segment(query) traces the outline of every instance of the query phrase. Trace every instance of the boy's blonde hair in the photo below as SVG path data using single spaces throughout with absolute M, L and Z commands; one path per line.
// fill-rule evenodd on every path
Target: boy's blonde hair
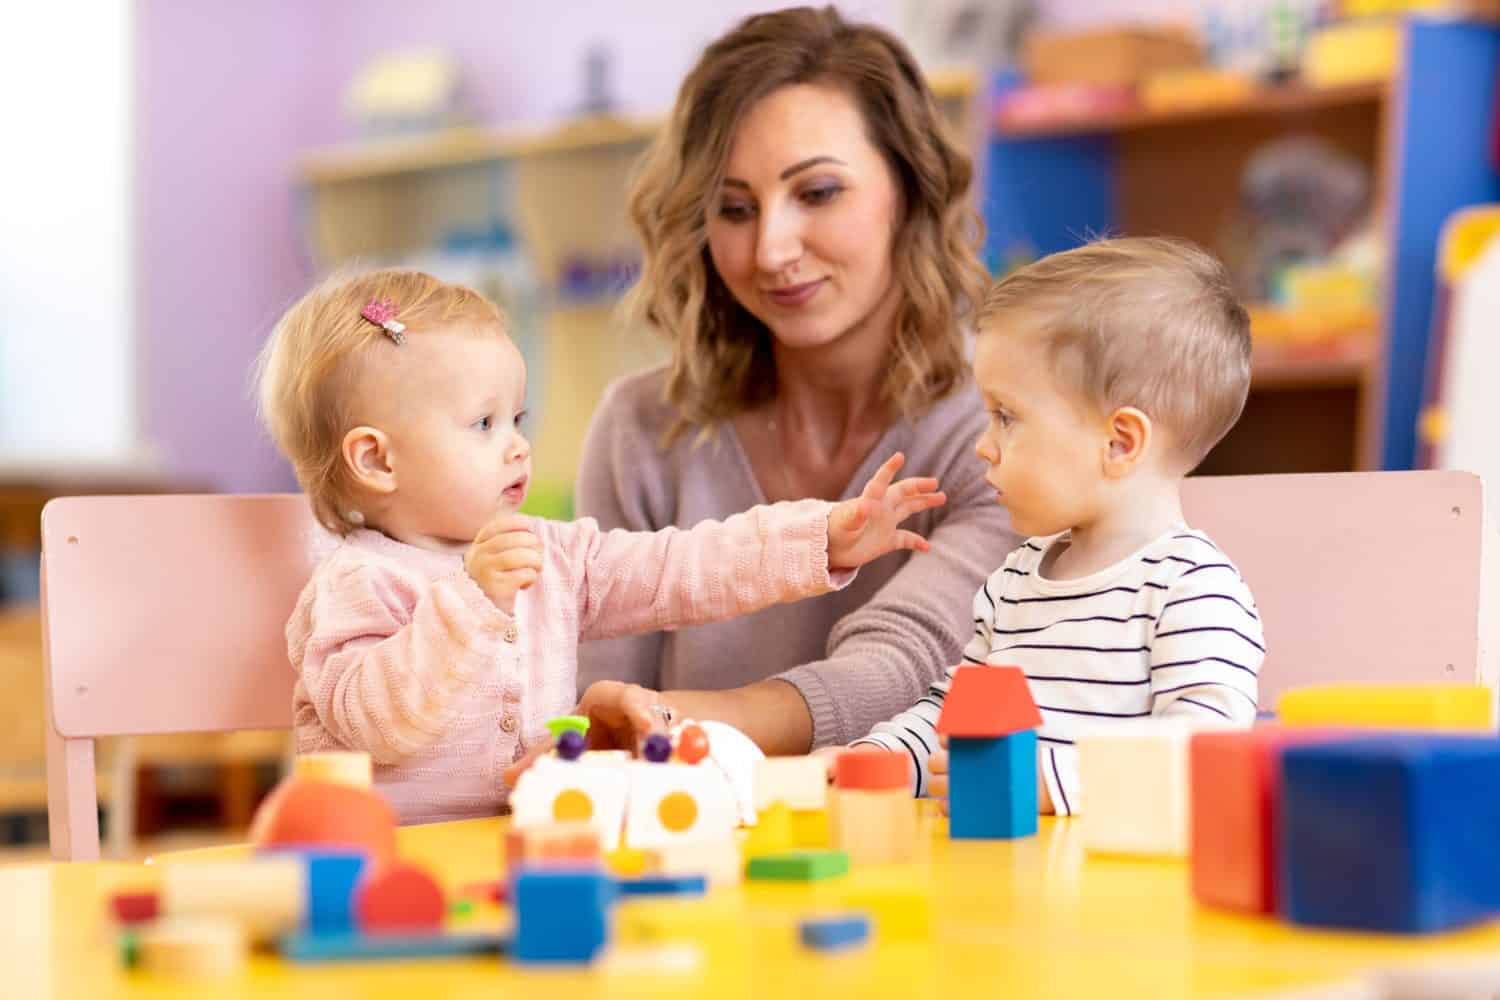
M 1122 238 L 1104 240 L 1046 257 L 1011 274 L 990 288 L 976 321 L 982 334 L 1004 324 L 1044 338 L 1057 376 L 1105 412 L 1125 406 L 1137 407 L 1169 431 L 1186 471 L 1197 465 L 1239 419 L 1249 390 L 1251 343 L 1248 315 L 1236 297 L 1225 269 L 1214 257 L 1186 241 L 1160 238 Z
M 341 455 L 343 437 L 350 428 L 352 389 L 365 356 L 374 350 L 401 350 L 383 328 L 360 315 L 372 299 L 390 302 L 407 338 L 437 331 L 505 336 L 503 312 L 480 293 L 415 270 L 387 269 L 358 273 L 334 274 L 307 293 L 284 314 L 258 357 L 254 374 L 260 417 L 279 450 L 288 459 L 321 524 L 339 535 L 354 529 L 346 514 L 353 507 L 353 484 Z

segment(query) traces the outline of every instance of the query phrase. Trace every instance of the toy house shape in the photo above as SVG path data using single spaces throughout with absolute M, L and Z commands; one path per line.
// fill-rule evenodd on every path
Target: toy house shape
M 963 666 L 954 672 L 938 723 L 938 733 L 948 737 L 950 760 L 950 837 L 956 839 L 1008 839 L 1034 835 L 1037 830 L 1037 729 L 1043 722 L 1021 668 L 1006 666 Z
M 625 755 L 599 758 L 587 754 L 578 761 L 566 761 L 551 755 L 542 756 L 521 777 L 511 794 L 512 828 L 517 830 L 563 822 L 578 821 L 590 823 L 598 831 L 601 847 L 608 850 L 619 846 L 625 819 L 629 786 L 628 759 Z

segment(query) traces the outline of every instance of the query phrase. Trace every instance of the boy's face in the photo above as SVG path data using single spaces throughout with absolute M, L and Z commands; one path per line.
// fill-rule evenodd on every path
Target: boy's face
M 996 490 L 996 500 L 1009 511 L 1014 530 L 1026 536 L 1049 536 L 1090 521 L 1098 511 L 1106 482 L 1103 469 L 1109 446 L 1108 421 L 1056 380 L 1044 343 L 1037 337 L 1018 330 L 1000 328 L 980 331 L 973 368 L 989 415 L 989 425 L 976 444 L 976 453 L 990 466 L 986 479 Z

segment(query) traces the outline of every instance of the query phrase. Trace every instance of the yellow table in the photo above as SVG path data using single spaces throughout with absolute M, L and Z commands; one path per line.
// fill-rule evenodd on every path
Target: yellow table
M 1500 924 L 1424 939 L 1299 931 L 1274 921 L 1239 917 L 1196 907 L 1189 897 L 1185 864 L 1086 857 L 1075 823 L 1043 819 L 1039 836 L 1016 842 L 949 842 L 943 821 L 927 812 L 922 819 L 923 854 L 913 866 L 857 870 L 849 878 L 811 887 L 755 884 L 710 895 L 708 903 L 623 903 L 616 916 L 621 964 L 584 971 L 540 971 L 489 958 L 300 967 L 270 955 L 254 957 L 243 980 L 214 984 L 169 980 L 119 969 L 104 901 L 111 892 L 149 883 L 151 868 L 118 864 L 34 865 L 0 869 L 0 994 L 8 998 L 62 997 L 363 998 L 478 1000 L 483 997 L 701 996 L 817 1000 L 829 996 L 924 998 L 1005 997 L 1180 997 L 1237 996 L 1341 983 L 1374 969 L 1416 962 L 1462 962 L 1465 956 L 1500 953 Z M 880 943 L 865 951 L 829 957 L 803 951 L 796 941 L 796 919 L 820 908 L 837 909 L 844 893 L 888 881 L 927 885 L 931 893 L 933 934 L 930 942 Z M 401 855 L 432 870 L 451 890 L 498 875 L 502 819 L 409 827 L 400 832 Z M 625 963 L 641 956 L 640 929 L 666 912 L 678 912 L 704 947 L 704 960 L 695 971 L 649 971 Z

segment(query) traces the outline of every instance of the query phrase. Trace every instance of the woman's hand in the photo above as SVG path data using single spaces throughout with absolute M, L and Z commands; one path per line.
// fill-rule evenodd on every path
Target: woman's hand
M 588 687 L 574 712 L 590 719 L 587 739 L 589 749 L 621 749 L 636 753 L 641 743 L 652 731 L 665 731 L 670 718 L 659 692 L 637 685 L 614 681 L 599 681 Z
M 945 494 L 937 490 L 938 482 L 935 478 L 912 478 L 893 483 L 894 476 L 904 463 L 904 455 L 896 453 L 884 463 L 866 485 L 860 497 L 840 502 L 830 512 L 828 522 L 828 562 L 830 570 L 854 569 L 892 551 L 900 549 L 927 551 L 929 546 L 926 540 L 914 532 L 899 529 L 898 525 L 912 514 L 943 505 L 946 501 Z

